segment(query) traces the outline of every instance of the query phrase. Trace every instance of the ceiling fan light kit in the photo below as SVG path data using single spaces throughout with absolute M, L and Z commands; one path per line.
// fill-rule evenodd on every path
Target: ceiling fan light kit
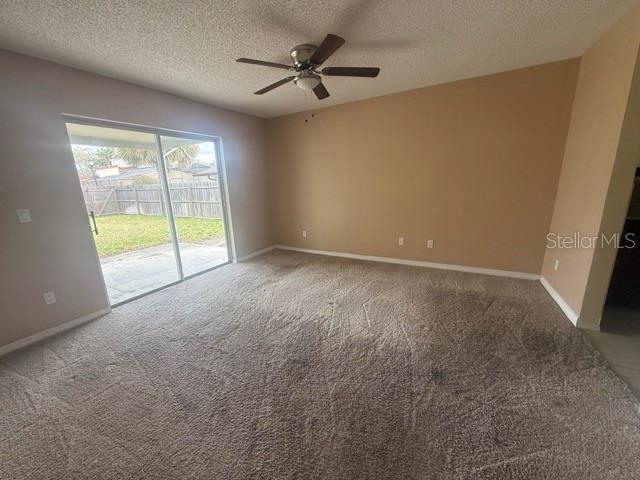
M 304 90 L 312 90 L 316 87 L 321 83 L 321 77 L 316 74 L 307 72 L 303 72 L 294 79 L 295 84 L 300 88 Z
M 304 90 L 312 90 L 319 100 L 329 97 L 329 93 L 322 82 L 322 75 L 333 76 L 365 77 L 374 78 L 379 74 L 380 69 L 376 67 L 329 67 L 319 70 L 318 69 L 333 53 L 345 43 L 344 39 L 336 35 L 328 34 L 319 46 L 308 44 L 297 45 L 289 52 L 293 62 L 292 66 L 277 63 L 245 58 L 238 58 L 237 62 L 264 66 L 296 72 L 296 74 L 283 79 L 255 92 L 256 95 L 261 95 L 292 81 L 300 88 Z

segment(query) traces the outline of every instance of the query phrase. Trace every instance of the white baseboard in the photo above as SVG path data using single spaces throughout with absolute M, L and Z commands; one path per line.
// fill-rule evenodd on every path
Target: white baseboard
M 431 262 L 403 259 L 387 257 L 364 255 L 341 252 L 317 250 L 286 246 L 284 245 L 276 245 L 275 248 L 280 249 L 315 254 L 347 258 L 370 261 L 397 264 L 448 270 L 504 277 L 532 280 L 540 280 L 540 274 L 491 269 L 486 268 Z
M 234 263 L 243 262 L 263 254 L 268 252 L 276 248 L 275 244 L 270 246 L 262 249 L 248 254 L 241 257 L 236 258 Z
M 106 308 L 83 316 L 48 329 L 42 331 L 30 336 L 0 347 L 0 356 L 7 354 L 18 349 L 23 348 L 39 341 L 70 329 L 74 328 L 111 312 L 111 308 Z
M 545 289 L 560 308 L 568 319 L 571 321 L 574 326 L 577 326 L 579 316 L 569 305 L 562 297 L 551 285 L 542 275 L 539 280 Z

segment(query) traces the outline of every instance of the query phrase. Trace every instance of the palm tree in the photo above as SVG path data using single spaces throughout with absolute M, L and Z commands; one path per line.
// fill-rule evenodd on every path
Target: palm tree
M 173 148 L 168 150 L 164 153 L 167 163 L 179 167 L 189 167 L 193 162 L 198 153 L 198 146 L 194 144 L 190 144 Z
M 169 166 L 179 167 L 187 167 L 191 165 L 198 152 L 198 146 L 193 144 L 171 148 L 164 152 L 165 160 Z M 156 154 L 155 150 L 151 150 L 136 148 L 117 148 L 117 155 L 124 160 L 130 165 L 135 167 L 149 165 L 154 165 L 156 162 Z
M 136 167 L 148 165 L 154 165 L 156 162 L 156 158 L 155 151 L 151 150 L 136 148 L 117 148 L 117 156 L 126 161 L 131 166 Z

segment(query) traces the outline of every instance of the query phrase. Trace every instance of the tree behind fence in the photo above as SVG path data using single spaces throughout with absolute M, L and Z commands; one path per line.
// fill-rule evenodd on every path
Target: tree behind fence
M 98 215 L 113 215 L 117 214 L 142 215 L 165 215 L 165 206 L 162 200 L 162 191 L 159 184 L 150 184 L 148 185 L 116 186 L 84 186 L 83 192 L 87 209 Z M 181 217 L 222 218 L 222 205 L 219 187 L 216 182 L 190 182 L 180 183 L 172 182 L 169 187 L 174 216 Z

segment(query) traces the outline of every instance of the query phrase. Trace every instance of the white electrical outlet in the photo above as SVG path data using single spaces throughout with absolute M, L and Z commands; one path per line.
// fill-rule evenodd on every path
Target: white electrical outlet
M 554 271 L 558 271 L 559 265 L 559 261 L 560 260 L 556 259 L 554 265 Z
M 29 209 L 17 209 L 16 212 L 18 219 L 19 223 L 28 223 L 32 221 L 32 218 L 31 218 Z
M 427 245 L 426 243 L 427 248 L 432 249 L 434 245 L 432 239 L 428 239 L 430 240 L 427 240 Z
M 400 246 L 404 246 L 405 242 L 405 241 L 404 237 L 399 237 L 398 240 L 398 245 Z
M 306 230 L 302 230 L 302 236 L 303 238 L 307 238 L 307 232 Z
M 55 294 L 53 291 L 48 291 L 43 294 L 44 301 L 46 305 L 54 304 L 56 303 L 56 299 Z

